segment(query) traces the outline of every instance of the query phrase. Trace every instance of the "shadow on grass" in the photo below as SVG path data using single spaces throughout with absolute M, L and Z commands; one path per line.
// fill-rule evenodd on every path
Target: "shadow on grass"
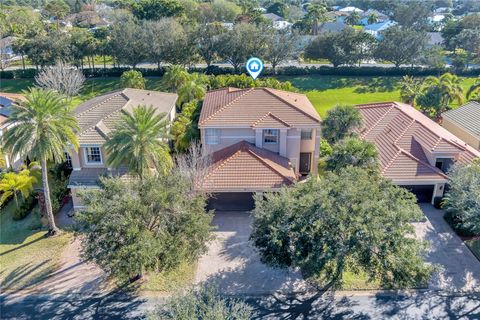
M 41 270 L 44 266 L 50 263 L 51 259 L 43 261 L 39 263 L 29 263 L 18 267 L 12 271 L 7 274 L 3 269 L 0 274 L 2 278 L 1 286 L 2 290 L 20 290 L 25 289 L 42 281 L 46 279 L 51 273 L 55 268 L 53 267 L 48 267 Z
M 356 93 L 365 93 L 386 92 L 390 92 L 395 91 L 398 87 L 398 78 L 379 77 L 371 78 L 365 83 L 360 84 L 354 91 Z

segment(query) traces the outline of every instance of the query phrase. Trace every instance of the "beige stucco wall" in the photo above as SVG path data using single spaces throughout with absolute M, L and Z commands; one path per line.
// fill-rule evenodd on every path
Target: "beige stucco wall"
M 442 126 L 449 131 L 477 150 L 480 150 L 480 138 L 476 137 L 454 123 L 449 121 L 448 119 L 443 119 L 443 121 Z
M 219 130 L 220 140 L 218 144 L 212 145 L 207 145 L 205 142 L 205 128 L 200 128 L 201 136 L 201 140 L 203 148 L 206 153 L 212 153 L 219 150 L 241 141 L 245 140 L 251 143 L 255 143 L 255 133 L 253 129 L 249 128 L 221 128 L 217 130 Z
M 71 189 L 71 195 L 74 209 L 77 210 L 82 208 L 83 207 L 83 203 L 81 199 L 78 195 L 78 190 L 80 189 Z

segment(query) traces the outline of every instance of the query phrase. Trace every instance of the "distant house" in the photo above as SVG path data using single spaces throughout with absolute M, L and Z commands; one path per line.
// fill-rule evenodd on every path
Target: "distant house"
M 378 152 L 382 175 L 390 180 L 395 184 L 405 187 L 414 193 L 420 202 L 433 202 L 435 197 L 442 197 L 448 180 L 446 173 L 453 163 L 469 163 L 480 156 L 480 152 L 474 149 L 452 133 L 439 125 L 411 106 L 396 102 L 384 102 L 356 106 L 363 117 L 363 126 L 358 132 L 360 137 L 375 144 Z M 477 122 L 480 118 L 480 112 L 477 112 Z
M 341 20 L 336 20 L 338 21 L 330 22 L 326 22 L 320 25 L 319 31 L 323 33 L 324 32 L 331 32 L 333 33 L 340 32 L 349 26 Z
M 475 149 L 480 150 L 480 103 L 473 101 L 471 101 L 466 104 L 456 109 L 448 111 L 442 114 L 443 121 L 442 126 L 463 140 Z
M 0 39 L 0 58 L 4 59 L 8 59 L 13 57 L 16 55 L 12 47 L 16 37 L 10 36 Z
M 354 12 L 362 13 L 364 12 L 363 10 L 353 6 L 349 6 L 342 8 L 337 11 L 342 12 L 351 13 Z
M 25 97 L 20 94 L 6 93 L 0 92 L 0 138 L 6 130 L 10 127 L 4 122 L 10 117 L 11 113 L 11 107 L 20 101 L 24 101 Z M 13 158 L 7 154 L 5 157 L 6 163 L 6 167 L 10 167 L 17 168 L 23 163 L 23 159 L 19 157 Z
M 435 46 L 439 46 L 443 45 L 444 41 L 444 39 L 441 33 L 442 32 L 428 32 L 427 35 L 428 33 L 427 45 L 430 47 Z
M 396 22 L 389 20 L 383 22 L 367 25 L 364 27 L 364 31 L 372 35 L 377 39 L 381 39 L 381 32 L 397 24 Z
M 284 18 L 273 13 L 267 13 L 262 15 L 264 18 L 270 21 L 271 21 L 273 28 L 278 29 L 276 30 L 281 30 L 285 29 L 290 28 L 293 24 L 285 20 Z
M 73 170 L 69 179 L 68 186 L 71 190 L 74 209 L 82 209 L 82 203 L 78 195 L 79 190 L 87 188 L 99 188 L 99 178 L 103 176 L 114 176 L 122 178 L 129 178 L 127 168 L 110 168 L 106 162 L 106 154 L 103 146 L 112 130 L 121 122 L 122 115 L 131 113 L 134 108 L 139 105 L 153 106 L 158 114 L 164 113 L 167 121 L 172 122 L 175 117 L 175 105 L 177 98 L 177 94 L 127 88 L 122 90 L 112 92 L 96 97 L 81 104 L 73 111 L 80 127 L 77 137 L 81 146 L 78 151 L 71 149 L 66 151 L 67 159 Z
M 373 13 L 375 15 L 377 19 L 377 23 L 385 22 L 385 21 L 389 20 L 389 17 L 386 15 L 376 10 L 375 10 L 370 9 L 366 11 L 360 16 L 362 17 L 360 23 L 361 25 L 365 26 L 369 24 L 368 20 Z

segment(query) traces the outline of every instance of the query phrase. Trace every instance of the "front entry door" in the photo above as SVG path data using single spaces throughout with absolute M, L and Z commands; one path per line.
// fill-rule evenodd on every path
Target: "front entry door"
M 299 170 L 301 174 L 306 174 L 310 173 L 311 169 L 311 153 L 300 153 L 300 165 Z

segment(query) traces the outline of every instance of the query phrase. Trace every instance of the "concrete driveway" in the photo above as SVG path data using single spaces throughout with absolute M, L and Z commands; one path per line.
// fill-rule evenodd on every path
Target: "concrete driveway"
M 475 291 L 480 292 L 480 263 L 459 237 L 455 233 L 443 218 L 444 210 L 438 210 L 428 204 L 421 204 L 421 207 L 428 220 L 420 223 L 415 223 L 417 237 L 430 241 L 431 247 L 427 259 L 430 262 L 439 265 L 441 268 L 440 272 L 432 277 L 430 284 L 430 289 L 439 289 L 451 291 Z
M 216 212 L 213 223 L 218 228 L 214 232 L 216 239 L 209 244 L 209 251 L 199 259 L 195 280 L 196 283 L 206 282 L 217 282 L 222 293 L 244 295 L 253 295 L 268 294 L 276 292 L 289 293 L 305 291 L 308 286 L 297 270 L 289 272 L 271 268 L 260 262 L 259 257 L 248 240 L 251 232 L 251 215 L 247 212 Z

